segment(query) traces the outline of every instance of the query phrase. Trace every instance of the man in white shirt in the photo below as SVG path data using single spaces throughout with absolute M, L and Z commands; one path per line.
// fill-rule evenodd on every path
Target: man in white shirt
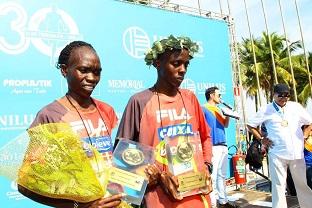
M 307 185 L 306 178 L 306 168 L 303 154 L 304 142 L 304 136 L 301 128 L 304 124 L 309 126 L 304 131 L 310 131 L 312 125 L 312 119 L 307 111 L 298 103 L 289 101 L 290 93 L 289 87 L 285 84 L 278 84 L 274 86 L 273 93 L 273 102 L 268 104 L 260 110 L 257 113 L 254 117 L 248 120 L 248 127 L 255 138 L 261 140 L 263 146 L 268 148 L 269 168 L 272 184 L 272 208 L 283 208 L 287 207 L 285 192 L 287 172 L 287 166 L 290 169 L 294 182 L 297 191 L 298 199 L 301 208 L 308 208 L 312 207 L 312 192 Z M 257 127 L 262 124 L 265 124 L 267 131 L 267 137 L 263 137 Z

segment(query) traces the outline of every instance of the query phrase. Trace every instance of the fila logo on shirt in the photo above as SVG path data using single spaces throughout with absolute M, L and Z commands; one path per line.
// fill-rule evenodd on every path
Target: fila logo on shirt
M 72 128 L 75 132 L 78 132 L 85 131 L 85 127 L 86 126 L 88 132 L 90 137 L 98 137 L 103 135 L 105 131 L 106 133 L 107 131 L 107 130 L 106 126 L 104 122 L 101 118 L 99 118 L 97 127 L 93 125 L 92 121 L 90 119 L 82 120 L 84 121 L 82 122 L 81 120 L 75 121 L 70 123 Z M 85 123 L 85 126 L 84 126 L 83 122 Z
M 169 118 L 170 121 L 187 121 L 191 119 L 192 118 L 188 113 L 185 108 L 182 108 L 181 112 L 179 113 L 175 110 L 177 109 L 167 109 L 157 110 L 156 113 L 157 122 L 160 123 L 161 123 L 161 120 L 166 120 L 164 119 Z

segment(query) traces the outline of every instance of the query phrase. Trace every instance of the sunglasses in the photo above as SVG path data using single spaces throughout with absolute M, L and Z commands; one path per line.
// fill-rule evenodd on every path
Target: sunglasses
M 280 98 L 289 98 L 290 96 L 290 94 L 278 94 L 277 96 Z

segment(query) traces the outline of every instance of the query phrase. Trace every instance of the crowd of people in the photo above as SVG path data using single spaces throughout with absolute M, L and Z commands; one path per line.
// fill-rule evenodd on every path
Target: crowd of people
M 155 164 L 148 165 L 144 171 L 149 182 L 141 207 L 154 208 L 179 208 L 240 207 L 228 201 L 225 184 L 228 162 L 228 150 L 225 129 L 229 124 L 230 118 L 222 113 L 217 105 L 221 103 L 221 93 L 217 87 L 207 88 L 205 95 L 208 103 L 201 105 L 194 94 L 189 90 L 179 88 L 187 72 L 190 61 L 198 50 L 198 45 L 187 37 L 177 37 L 171 36 L 155 42 L 145 57 L 146 64 L 154 67 L 157 71 L 157 80 L 153 86 L 133 95 L 129 100 L 119 124 L 115 143 L 122 139 L 129 139 L 142 144 L 152 146 L 155 150 Z M 100 80 L 102 69 L 100 59 L 92 45 L 82 41 L 75 41 L 70 43 L 61 51 L 57 65 L 68 84 L 68 90 L 65 95 L 44 107 L 39 111 L 31 127 L 49 123 L 68 123 L 81 138 L 82 143 L 91 144 L 96 141 L 102 141 L 111 145 L 98 153 L 105 155 L 112 155 L 113 145 L 111 135 L 112 130 L 118 123 L 117 117 L 112 107 L 105 102 L 95 99 L 91 95 Z M 286 170 L 288 166 L 294 179 L 298 195 L 299 203 L 302 208 L 309 207 L 311 200 L 311 191 L 303 177 L 302 170 L 306 168 L 303 156 L 304 138 L 310 135 L 312 119 L 300 104 L 289 101 L 289 87 L 283 84 L 279 84 L 274 87 L 274 101 L 258 112 L 256 116 L 248 120 L 248 127 L 255 137 L 262 141 L 262 145 L 267 146 L 269 158 L 269 166 L 272 183 L 272 195 L 273 207 L 278 208 L 287 207 L 285 198 Z M 210 193 L 200 192 L 194 195 L 183 197 L 178 193 L 179 182 L 174 174 L 169 170 L 165 151 L 165 137 L 171 137 L 163 130 L 173 126 L 188 126 L 191 132 L 178 132 L 182 135 L 199 134 L 204 159 L 203 164 L 207 178 L 211 174 L 214 190 Z M 87 203 L 83 203 L 65 199 L 57 199 L 41 195 L 19 185 L 19 190 L 22 194 L 35 201 L 53 207 L 118 207 L 124 194 L 107 195 Z M 176 120 L 162 114 L 167 109 L 172 109 L 180 115 Z M 264 138 L 258 128 L 261 124 L 265 124 L 268 135 Z

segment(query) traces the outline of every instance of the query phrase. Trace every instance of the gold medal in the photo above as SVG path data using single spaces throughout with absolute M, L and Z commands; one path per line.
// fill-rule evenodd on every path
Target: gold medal
M 288 121 L 286 120 L 282 120 L 281 125 L 281 126 L 286 127 L 288 126 Z
M 123 161 L 129 165 L 133 166 L 142 164 L 145 158 L 143 152 L 140 150 L 133 148 L 126 148 L 122 153 L 122 157 Z
M 193 148 L 191 144 L 192 143 L 186 142 L 182 142 L 184 143 L 180 143 L 177 148 L 177 154 L 176 154 L 179 160 L 183 161 L 181 162 L 186 162 L 191 160 L 193 157 Z

